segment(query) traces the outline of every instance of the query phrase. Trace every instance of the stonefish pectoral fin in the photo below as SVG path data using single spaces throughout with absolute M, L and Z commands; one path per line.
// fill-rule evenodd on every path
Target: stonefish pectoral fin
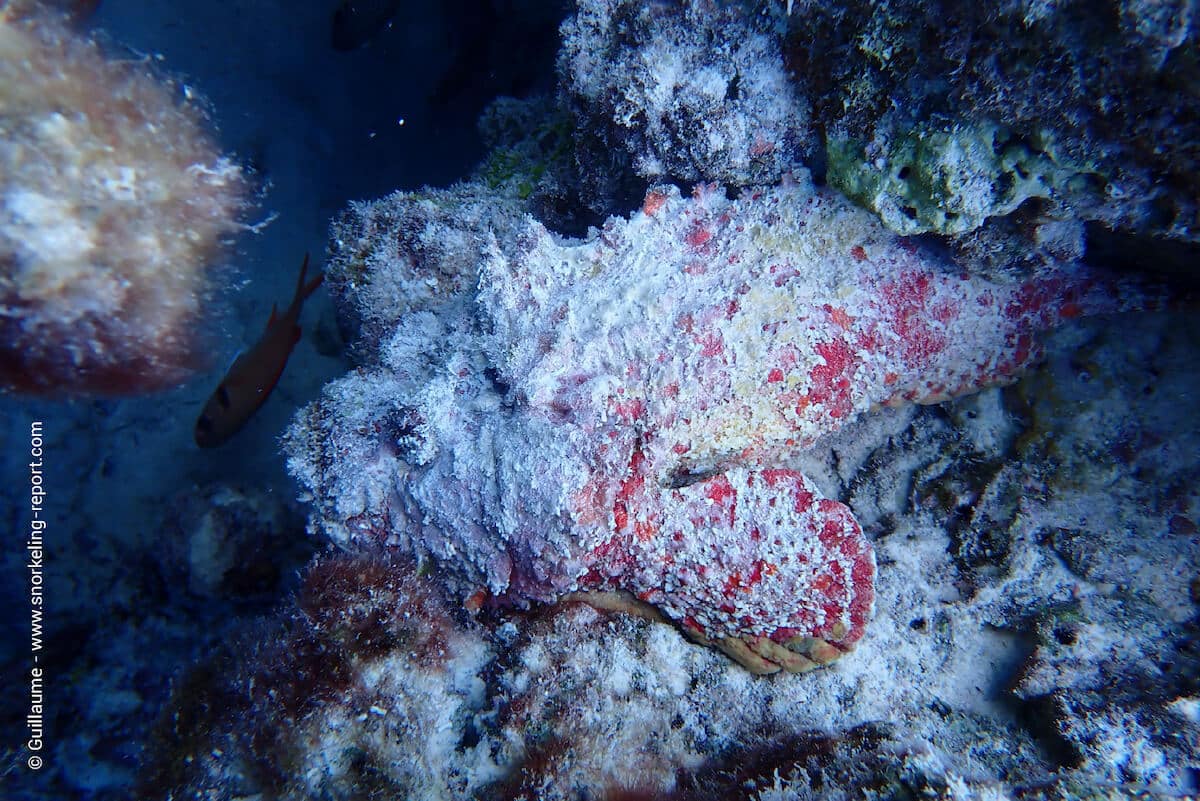
M 661 608 L 697 640 L 717 646 L 754 672 L 803 671 L 829 662 L 849 650 L 862 635 L 873 608 L 875 564 L 873 550 L 847 506 L 824 497 L 801 473 L 788 469 L 755 470 L 735 468 L 686 486 L 643 494 L 632 500 L 621 528 L 628 539 L 625 544 L 640 569 L 616 582 L 624 586 L 634 584 L 638 597 Z

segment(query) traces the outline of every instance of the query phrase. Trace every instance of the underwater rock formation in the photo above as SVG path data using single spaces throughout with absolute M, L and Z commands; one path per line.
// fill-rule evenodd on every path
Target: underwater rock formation
M 434 577 L 421 577 L 407 561 L 344 555 L 320 558 L 308 568 L 296 600 L 282 623 L 247 632 L 182 676 L 156 731 L 139 797 L 241 797 L 258 794 L 281 799 L 378 795 L 420 801 L 475 798 L 552 801 L 621 796 L 664 799 L 767 798 L 770 787 L 797 791 L 820 778 L 808 772 L 823 764 L 850 787 L 884 783 L 898 788 L 951 783 L 1000 789 L 986 774 L 965 775 L 953 757 L 924 742 L 902 742 L 876 727 L 855 725 L 842 735 L 819 734 L 785 716 L 797 688 L 773 687 L 750 678 L 709 650 L 692 648 L 672 627 L 571 603 L 481 626 L 447 604 Z M 1008 759 L 1027 765 L 1029 749 L 1017 740 Z
M 829 182 L 876 211 L 893 231 L 962 234 L 979 228 L 988 217 L 1007 215 L 1023 203 L 1035 208 L 1039 217 L 1094 222 L 1129 235 L 1147 235 L 1195 243 L 1200 235 L 1195 187 L 1200 177 L 1200 115 L 1196 17 L 1193 3 L 1132 0 L 1048 3 L 1017 0 L 984 7 L 906 0 L 798 4 L 789 18 L 782 48 L 790 70 L 809 92 L 815 122 L 825 137 Z
M 216 484 L 180 492 L 168 505 L 163 527 L 159 569 L 172 589 L 182 589 L 199 598 L 218 599 L 245 599 L 263 595 L 277 589 L 283 569 L 305 562 L 312 545 L 297 534 L 303 533 L 303 523 L 293 508 L 271 493 Z
M 408 562 L 340 555 L 320 558 L 308 566 L 295 599 L 282 618 L 231 637 L 177 683 L 170 708 L 159 723 L 137 797 L 241 797 L 261 793 L 270 798 L 342 797 L 365 788 L 387 790 L 393 798 L 466 798 L 468 790 L 500 775 L 483 749 L 456 749 L 483 702 L 481 673 L 491 656 L 479 627 L 449 606 L 430 580 L 419 577 Z
M 225 240 L 236 231 L 246 206 L 247 180 L 239 167 L 220 153 L 205 129 L 205 117 L 191 90 L 156 77 L 147 64 L 107 57 L 99 44 L 47 19 L 21 16 L 15 6 L 0 13 L 0 386 L 36 394 L 127 394 L 178 386 L 201 363 L 197 333 L 210 283 L 210 264 Z
M 563 29 L 563 43 L 558 62 L 560 93 L 575 122 L 574 139 L 581 191 L 603 199 L 613 194 L 623 173 L 632 172 L 651 181 L 715 181 L 725 185 L 746 186 L 774 183 L 820 145 L 810 130 L 809 100 L 789 76 L 770 18 L 753 14 L 739 4 L 613 2 L 609 0 L 583 0 Z

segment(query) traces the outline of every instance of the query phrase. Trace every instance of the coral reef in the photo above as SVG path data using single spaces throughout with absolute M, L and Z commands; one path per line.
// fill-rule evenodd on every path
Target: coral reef
M 647 4 L 621 0 L 584 0 L 566 26 L 559 65 L 561 104 L 573 114 L 579 191 L 591 208 L 610 213 L 630 204 L 641 180 L 714 181 L 738 187 L 773 181 L 801 163 L 877 214 L 894 232 L 943 234 L 979 264 L 994 267 L 1081 256 L 1086 241 L 1110 236 L 1162 249 L 1163 242 L 1196 243 L 1199 208 L 1190 189 L 1200 178 L 1200 113 L 1194 13 L 1187 2 L 1003 3 L 993 9 L 950 7 L 918 1 L 823 3 L 764 3 L 755 14 L 743 5 L 694 2 Z
M 152 754 L 143 773 L 139 797 L 228 797 L 262 793 L 271 798 L 345 797 L 348 792 L 388 791 L 390 797 L 466 797 L 467 790 L 497 775 L 484 750 L 468 748 L 462 741 L 483 701 L 479 673 L 491 655 L 477 627 L 453 612 L 428 579 L 418 576 L 409 563 L 338 555 L 319 559 L 310 565 L 287 617 L 229 641 L 176 684 L 173 702 L 159 724 Z
M 995 123 L 959 125 L 945 130 L 917 127 L 905 137 L 896 137 L 889 152 L 867 165 L 864 150 L 853 145 L 848 139 L 831 136 L 827 145 L 829 181 L 848 196 L 876 212 L 890 228 L 904 234 L 932 232 L 951 234 L 974 231 L 988 218 L 1010 214 L 1031 198 L 1062 198 L 1082 171 L 1072 171 L 1056 163 L 1045 143 L 1035 149 Z
M 1019 478 L 1026 486 L 1020 516 L 1039 519 L 1037 529 L 1018 532 L 1006 562 L 1025 558 L 1030 549 L 1025 538 L 1032 536 L 1086 588 L 1054 603 L 1026 603 L 1034 646 L 1014 682 L 1013 691 L 1067 761 L 1108 782 L 1182 785 L 1195 780 L 1194 764 L 1200 751 L 1200 733 L 1184 711 L 1200 689 L 1200 655 L 1196 649 L 1196 583 L 1200 544 L 1194 521 L 1200 518 L 1200 469 L 1194 457 L 1200 447 L 1200 431 L 1173 418 L 1195 390 L 1191 372 L 1200 340 L 1185 318 L 1157 317 L 1132 331 L 1094 333 L 1051 361 L 1035 379 L 1019 387 L 1030 426 L 1016 444 L 1023 463 L 1041 466 Z M 998 603 L 1018 605 L 1028 598 L 1032 588 L 1016 585 Z M 1129 414 L 1124 394 L 1136 390 L 1138 414 Z M 1131 386 L 1119 379 L 1124 375 L 1138 376 Z
M 475 171 L 471 182 L 484 184 L 495 194 L 522 201 L 522 208 L 554 230 L 567 234 L 583 234 L 589 226 L 602 222 L 602 217 L 588 207 L 589 198 L 578 190 L 578 171 L 574 143 L 575 122 L 573 117 L 550 97 L 541 94 L 524 100 L 500 96 L 484 110 L 478 126 L 489 154 Z M 615 173 L 610 176 L 624 183 L 641 185 L 641 181 L 630 180 Z M 631 187 L 624 191 L 636 191 Z
M 834 4 L 805 3 L 788 18 L 783 50 L 789 67 L 812 97 L 814 118 L 827 143 L 830 182 L 872 207 L 893 230 L 962 233 L 1035 197 L 1044 218 L 1093 221 L 1123 232 L 1196 242 L 1198 227 L 1194 186 L 1200 173 L 1196 146 L 1200 117 L 1194 97 L 1200 78 L 1196 65 L 1196 29 L 1190 3 L 1117 2 L 1091 3 L 1006 2 L 987 9 L 904 0 L 881 3 L 853 1 Z
M 899 787 L 967 781 L 952 758 L 927 744 L 904 743 L 873 726 L 853 726 L 842 736 L 818 734 L 786 719 L 798 686 L 774 688 L 755 682 L 711 652 L 691 647 L 669 626 L 572 603 L 482 626 L 454 613 L 439 595 L 438 582 L 417 575 L 410 563 L 360 556 L 323 557 L 310 567 L 286 624 L 248 633 L 183 676 L 159 727 L 141 797 L 264 795 L 274 798 L 384 794 L 412 798 L 574 799 L 588 797 L 751 798 L 771 785 L 798 791 L 821 765 L 851 787 L 882 783 Z
M 147 64 L 107 57 L 99 43 L 67 30 L 51 19 L 0 11 L 0 386 L 38 394 L 122 394 L 177 386 L 201 361 L 197 333 L 210 283 L 210 264 L 246 209 L 247 180 L 241 169 L 219 152 L 205 129 L 204 116 L 190 89 L 155 77 Z

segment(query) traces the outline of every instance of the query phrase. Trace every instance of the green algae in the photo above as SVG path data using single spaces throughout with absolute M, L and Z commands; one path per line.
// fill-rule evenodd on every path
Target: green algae
M 841 135 L 829 135 L 826 144 L 829 183 L 860 204 L 875 211 L 888 227 L 904 235 L 925 233 L 956 234 L 975 230 L 989 217 L 1007 215 L 1031 198 L 1060 199 L 1108 192 L 1108 182 L 1092 164 L 1077 164 L 1065 161 L 1047 134 L 1023 136 L 1003 125 L 985 120 L 960 122 L 944 127 L 922 124 L 880 146 Z

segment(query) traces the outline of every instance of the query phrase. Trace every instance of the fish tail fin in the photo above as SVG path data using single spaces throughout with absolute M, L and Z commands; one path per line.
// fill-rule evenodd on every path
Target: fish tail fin
M 299 274 L 297 285 L 292 304 L 293 306 L 297 306 L 302 303 L 306 296 L 304 292 L 305 288 L 305 283 L 309 262 L 309 253 L 306 251 Z
M 292 303 L 292 307 L 298 312 L 304 301 L 313 294 L 323 281 L 323 273 L 318 275 L 311 281 L 306 283 L 307 273 L 309 262 L 309 254 L 306 252 L 301 268 L 294 297 Z

